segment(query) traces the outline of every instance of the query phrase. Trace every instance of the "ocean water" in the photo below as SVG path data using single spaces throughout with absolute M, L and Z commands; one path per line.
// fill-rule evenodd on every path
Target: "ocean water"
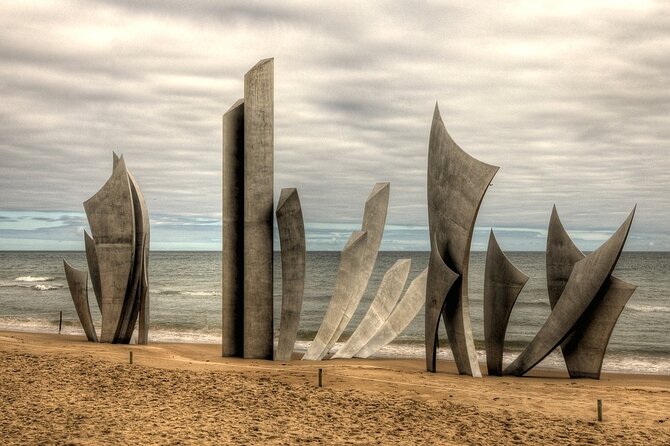
M 221 343 L 221 254 L 217 252 L 152 252 L 150 259 L 150 288 L 151 310 L 150 341 Z M 611 337 L 603 368 L 608 371 L 670 375 L 670 252 L 623 252 L 614 274 L 638 287 L 620 317 Z M 52 332 L 58 331 L 59 311 L 63 311 L 63 333 L 83 334 L 65 280 L 62 263 L 63 256 L 76 268 L 86 269 L 85 252 L 0 252 L 0 329 Z M 530 277 L 512 312 L 507 332 L 505 362 L 510 361 L 532 338 L 550 313 L 546 287 L 544 252 L 510 252 L 507 257 Z M 339 252 L 309 252 L 307 256 L 307 281 L 296 350 L 304 351 L 316 333 L 328 305 L 335 281 L 339 259 Z M 350 335 L 364 315 L 386 270 L 398 259 L 409 258 L 413 262 L 407 285 L 427 266 L 428 252 L 380 252 L 367 290 L 352 320 L 344 333 L 344 339 Z M 473 331 L 481 362 L 485 362 L 483 339 L 483 281 L 485 253 L 475 252 L 471 253 L 469 288 Z M 422 310 L 414 321 L 394 342 L 377 353 L 376 357 L 423 357 L 424 316 Z M 274 291 L 275 331 L 277 335 L 281 304 L 281 264 L 279 255 L 275 252 L 275 287 Z M 563 359 L 556 351 L 540 364 L 545 367 L 564 369 Z M 439 334 L 441 346 L 438 357 L 450 358 L 446 333 L 441 325 Z M 90 284 L 89 299 L 96 328 L 100 328 L 100 316 Z

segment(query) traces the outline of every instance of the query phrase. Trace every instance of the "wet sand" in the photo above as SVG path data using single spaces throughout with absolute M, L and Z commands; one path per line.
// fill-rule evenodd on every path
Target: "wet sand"
M 604 374 L 602 380 L 568 380 L 563 373 L 539 370 L 527 377 L 486 377 L 479 379 L 456 375 L 453 363 L 438 362 L 438 374 L 425 373 L 424 360 L 404 359 L 342 360 L 277 362 L 220 358 L 220 345 L 181 344 L 117 345 L 87 343 L 84 337 L 0 331 L 0 444 L 302 444 L 403 444 L 488 445 L 523 444 L 670 445 L 670 376 Z M 603 400 L 603 422 L 597 422 L 597 399 Z M 318 388 L 318 369 L 323 368 L 323 388 Z M 133 352 L 133 365 L 129 364 L 129 352 Z

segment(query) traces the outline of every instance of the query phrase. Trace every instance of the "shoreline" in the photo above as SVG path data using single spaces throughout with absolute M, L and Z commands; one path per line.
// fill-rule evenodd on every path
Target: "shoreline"
M 551 370 L 535 370 L 526 377 L 487 377 L 479 379 L 457 375 L 453 362 L 438 361 L 438 373 L 426 373 L 424 359 L 364 359 L 284 362 L 220 357 L 219 344 L 151 343 L 147 346 L 88 343 L 83 336 L 0 331 L 0 374 L 9 385 L 1 386 L 0 437 L 4 444 L 58 444 L 135 443 L 139 441 L 159 444 L 244 443 L 276 444 L 302 442 L 345 444 L 393 443 L 398 444 L 532 444 L 552 442 L 606 444 L 668 444 L 670 440 L 670 376 L 604 373 L 601 380 L 565 378 L 566 374 Z M 105 428 L 100 418 L 117 417 L 124 420 L 118 431 Z M 79 423 L 57 433 L 52 427 L 83 415 Z M 603 400 L 604 422 L 596 422 L 596 400 Z M 318 368 L 323 370 L 323 388 L 318 387 Z M 238 423 L 235 432 L 229 430 L 231 416 Z M 190 420 L 202 408 L 202 419 Z M 151 418 L 151 429 L 140 420 Z M 166 408 L 170 408 L 169 420 L 163 419 Z M 129 364 L 129 353 L 133 351 L 133 365 Z M 379 422 L 390 417 L 395 422 Z M 28 424 L 23 420 L 37 416 Z M 260 409 L 266 418 L 257 416 Z

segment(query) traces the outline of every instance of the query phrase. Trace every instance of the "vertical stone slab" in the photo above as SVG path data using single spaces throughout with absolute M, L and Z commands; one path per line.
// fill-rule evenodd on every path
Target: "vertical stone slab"
M 239 99 L 223 116 L 223 220 L 222 299 L 222 357 L 241 357 L 243 353 L 244 313 L 244 282 L 243 267 L 244 243 L 244 99 Z
M 273 157 L 274 141 L 273 127 L 274 109 L 273 105 L 274 89 L 273 59 L 260 60 L 245 76 L 244 81 L 244 251 L 243 267 L 244 287 L 244 316 L 243 357 L 255 359 L 272 359 L 273 353 L 273 202 Z
M 292 355 L 299 325 L 304 293 L 306 248 L 304 224 L 299 196 L 295 188 L 282 189 L 276 211 L 277 222 L 280 239 L 282 270 L 282 303 L 278 345 L 274 360 L 289 361 Z
M 100 280 L 100 274 L 95 246 L 95 242 L 91 236 L 84 230 L 85 245 L 86 257 L 92 284 L 98 308 L 102 313 L 102 298 Z
M 504 341 L 510 315 L 519 294 L 528 280 L 527 276 L 512 264 L 500 248 L 492 230 L 490 234 L 485 266 L 484 289 L 484 327 L 488 375 L 502 376 L 502 365 Z

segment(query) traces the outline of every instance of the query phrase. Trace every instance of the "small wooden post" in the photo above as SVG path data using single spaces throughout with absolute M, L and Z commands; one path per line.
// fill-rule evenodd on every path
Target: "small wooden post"
M 602 401 L 603 400 L 599 399 L 597 401 L 597 413 L 598 421 L 601 422 L 602 422 Z
M 133 364 L 133 353 L 131 350 L 129 353 L 129 364 Z
M 322 387 L 322 375 L 323 373 L 322 368 L 319 368 L 318 371 L 318 386 L 321 387 Z
M 59 313 L 59 327 L 58 331 L 59 335 L 61 334 L 62 326 L 62 318 L 63 314 L 61 310 Z

